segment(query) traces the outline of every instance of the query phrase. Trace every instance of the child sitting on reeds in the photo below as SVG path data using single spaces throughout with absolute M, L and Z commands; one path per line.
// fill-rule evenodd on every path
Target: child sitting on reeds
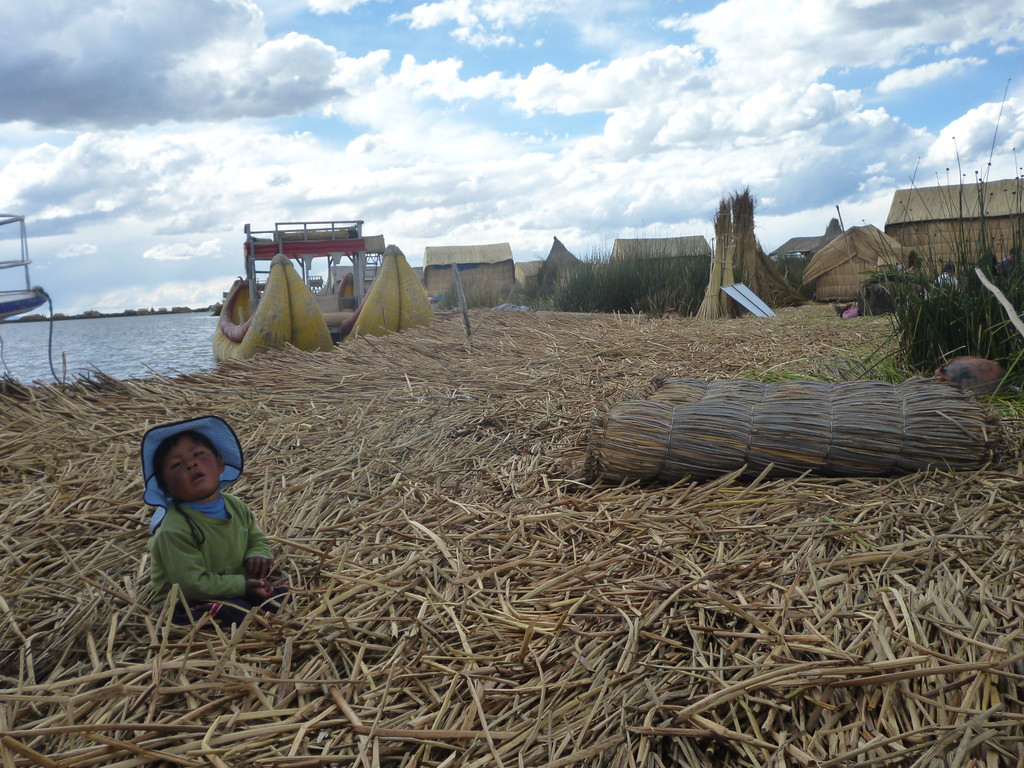
M 272 585 L 269 579 L 275 565 L 270 552 L 269 543 L 248 506 L 233 495 L 221 492 L 242 474 L 243 458 L 240 442 L 228 424 L 218 417 L 207 416 L 152 428 L 144 436 L 141 449 L 146 503 L 159 507 L 151 523 L 152 536 L 147 547 L 151 554 L 151 581 L 155 607 L 162 606 L 176 584 L 185 600 L 174 607 L 173 622 L 187 624 L 208 613 L 223 626 L 239 623 L 257 604 L 276 612 L 278 600 L 287 592 L 287 587 Z

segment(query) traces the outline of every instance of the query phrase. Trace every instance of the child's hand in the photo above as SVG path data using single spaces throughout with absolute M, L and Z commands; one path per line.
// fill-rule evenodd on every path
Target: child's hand
M 254 556 L 247 559 L 244 564 L 248 575 L 252 579 L 265 579 L 273 570 L 275 563 L 272 559 L 260 556 Z
M 274 591 L 272 586 L 266 579 L 246 579 L 246 599 L 253 604 L 261 603 L 271 597 Z

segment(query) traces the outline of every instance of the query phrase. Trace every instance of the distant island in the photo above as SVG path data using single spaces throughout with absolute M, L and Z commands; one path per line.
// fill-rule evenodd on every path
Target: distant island
M 56 321 L 61 320 L 84 319 L 115 317 L 124 317 L 192 313 L 202 313 L 219 314 L 222 304 L 216 304 L 201 308 L 179 307 L 171 307 L 129 309 L 114 313 L 103 313 L 93 310 L 89 310 L 79 314 L 69 315 L 62 313 L 54 313 L 52 319 Z M 50 316 L 39 314 L 28 314 L 17 318 L 12 318 L 5 321 L 9 323 L 18 322 L 27 322 L 50 321 Z

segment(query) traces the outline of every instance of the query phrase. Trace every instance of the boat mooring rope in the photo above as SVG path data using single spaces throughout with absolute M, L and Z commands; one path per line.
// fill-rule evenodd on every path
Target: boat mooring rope
M 54 321 L 52 305 L 52 299 L 44 290 L 42 295 L 46 296 L 49 310 L 48 356 L 48 361 L 51 373 L 55 381 L 59 382 L 63 382 L 64 378 L 57 375 L 53 362 L 53 331 Z M 3 351 L 3 338 L 0 334 L 0 362 L 3 366 L 5 376 L 13 378 L 11 372 L 4 358 Z

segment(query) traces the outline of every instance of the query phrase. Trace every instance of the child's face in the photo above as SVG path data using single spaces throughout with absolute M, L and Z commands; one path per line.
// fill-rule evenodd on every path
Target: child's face
M 161 474 L 167 495 L 175 500 L 185 502 L 208 502 L 214 500 L 219 494 L 219 486 L 220 476 L 224 469 L 223 461 L 208 447 L 186 435 L 179 440 L 168 452 L 160 468 Z

